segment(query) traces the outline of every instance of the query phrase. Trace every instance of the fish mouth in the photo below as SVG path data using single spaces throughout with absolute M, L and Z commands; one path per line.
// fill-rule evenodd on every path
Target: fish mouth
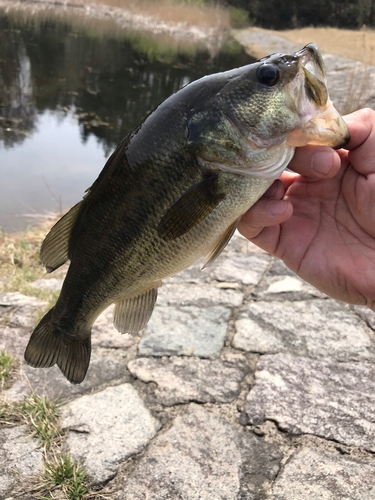
M 327 146 L 337 149 L 344 147 L 350 141 L 350 135 L 346 123 L 338 112 L 329 98 L 326 84 L 327 82 L 325 65 L 320 51 L 316 44 L 310 43 L 293 55 L 298 58 L 299 77 L 287 85 L 289 94 L 294 101 L 301 120 L 301 127 L 295 130 L 288 138 L 287 144 L 294 147 L 313 145 Z

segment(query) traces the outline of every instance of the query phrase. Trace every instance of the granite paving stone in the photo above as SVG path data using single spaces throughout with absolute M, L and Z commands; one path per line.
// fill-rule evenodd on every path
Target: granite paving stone
M 155 391 L 156 398 L 162 405 L 169 406 L 190 401 L 209 402 L 231 402 L 238 397 L 240 390 L 240 382 L 250 371 L 245 357 L 239 354 L 233 357 L 230 362 L 220 359 L 211 360 L 195 358 L 183 358 L 175 357 L 159 359 L 151 358 L 139 358 L 129 362 L 128 367 L 132 375 L 146 383 L 154 382 L 158 385 Z
M 353 306 L 353 310 L 359 315 L 372 330 L 375 330 L 375 312 L 367 307 L 368 306 Z
M 208 357 L 219 353 L 223 346 L 231 313 L 231 309 L 221 306 L 215 306 L 208 308 L 202 308 L 194 306 L 185 306 L 177 307 L 157 305 L 139 344 L 139 356 L 146 356 L 182 355 L 191 356 Z
M 136 346 L 139 340 L 139 337 L 128 334 L 122 334 L 113 326 L 113 315 L 114 305 L 112 305 L 104 311 L 96 320 L 92 328 L 92 345 L 94 352 L 97 347 L 125 350 L 129 350 Z
M 304 357 L 296 357 L 286 353 L 261 356 L 255 375 L 255 384 L 248 394 L 241 420 L 244 424 L 249 423 L 257 426 L 267 420 L 275 421 L 281 430 L 296 434 L 313 434 L 351 446 L 361 447 L 367 450 L 375 451 L 375 368 L 374 364 L 358 363 L 340 363 L 329 358 L 317 360 Z
M 284 468 L 278 477 L 273 488 L 273 494 L 266 500 L 373 500 L 375 496 L 375 462 L 365 462 L 337 454 L 325 453 L 307 448 L 303 448 L 289 459 Z
M 163 280 L 163 284 L 170 283 L 197 283 L 195 284 L 201 283 L 205 283 L 209 281 L 208 268 L 202 270 L 204 262 L 202 259 L 188 268 L 180 272 L 174 276 Z
M 262 500 L 270 490 L 271 483 L 278 472 L 282 454 L 274 445 L 266 443 L 238 426 L 231 424 L 201 407 L 195 404 L 190 404 L 185 414 L 176 418 L 171 428 L 154 439 L 136 465 L 134 469 L 125 480 L 115 500 L 174 500 L 178 499 L 191 500 Z
M 324 357 L 329 356 L 338 360 L 354 360 L 375 361 L 374 344 L 364 324 L 350 309 L 347 305 L 331 299 L 323 300 L 318 299 L 302 301 L 275 301 L 271 303 L 267 301 L 250 302 L 241 309 L 235 325 L 236 331 L 233 341 L 233 346 L 249 352 L 267 353 L 286 352 L 291 352 L 297 355 L 316 357 Z
M 259 300 L 264 300 L 271 301 L 278 300 L 282 301 L 289 300 L 306 300 L 314 298 L 326 298 L 328 297 L 314 287 L 295 275 L 293 276 L 285 275 L 283 276 L 268 276 L 262 281 L 262 285 L 258 287 L 254 295 Z
M 102 353 L 96 351 L 92 353 L 90 365 L 85 379 L 80 385 L 72 384 L 66 380 L 57 366 L 46 369 L 40 368 L 34 368 L 23 364 L 21 372 L 12 386 L 5 393 L 8 400 L 14 401 L 23 399 L 24 396 L 29 394 L 46 395 L 53 400 L 72 397 L 72 395 L 88 393 L 106 383 L 120 379 L 123 381 L 130 376 L 126 368 L 127 358 L 121 359 L 120 356 L 115 357 L 106 352 Z
M 26 426 L 22 425 L 21 426 L 5 428 L 0 429 L 0 498 L 4 498 L 13 491 L 21 486 L 28 485 L 28 477 L 35 475 L 41 472 L 43 468 L 43 450 L 37 447 L 37 440 L 30 437 L 30 431 Z
M 24 352 L 30 337 L 31 329 L 27 328 L 6 327 L 4 328 L 0 328 L 0 349 L 4 349 L 8 352 L 13 356 L 23 359 Z
M 43 278 L 32 283 L 32 287 L 37 289 L 44 290 L 59 291 L 61 288 L 64 280 L 61 278 Z
M 193 305 L 206 308 L 217 305 L 221 305 L 233 307 L 237 307 L 241 305 L 244 296 L 242 292 L 237 290 L 221 288 L 213 283 L 209 284 L 167 284 L 160 287 L 158 293 L 157 304 L 161 306 L 180 305 L 184 306 Z
M 265 272 L 269 266 L 272 258 L 267 254 L 255 254 L 251 253 L 247 254 L 237 253 L 229 253 L 221 257 L 209 268 L 209 277 L 214 280 L 241 283 L 245 285 L 257 285 L 260 281 Z
M 35 326 L 37 321 L 37 315 L 41 308 L 45 307 L 47 303 L 35 297 L 27 296 L 17 292 L 0 293 L 0 308 L 10 308 L 11 316 L 8 326 L 16 328 L 31 328 Z
M 80 461 L 86 465 L 89 476 L 94 483 L 102 483 L 107 481 L 115 475 L 120 464 L 132 455 L 139 453 L 156 434 L 160 426 L 159 422 L 153 417 L 145 406 L 137 391 L 129 384 L 124 384 L 117 386 L 109 387 L 102 391 L 91 395 L 86 395 L 69 403 L 62 408 L 62 427 L 68 431 L 67 444 L 73 458 Z

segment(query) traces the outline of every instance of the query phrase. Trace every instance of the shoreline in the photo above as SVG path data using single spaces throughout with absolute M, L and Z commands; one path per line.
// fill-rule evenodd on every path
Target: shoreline
M 0 0 L 0 8 L 4 8 L 7 13 L 11 11 L 28 11 L 33 15 L 39 12 L 55 13 L 56 15 L 75 12 L 93 19 L 112 21 L 116 23 L 120 28 L 144 31 L 149 31 L 154 34 L 164 34 L 179 39 L 187 39 L 199 42 L 204 41 L 209 44 L 213 42 L 217 43 L 218 38 L 224 39 L 231 35 L 231 30 L 219 25 L 213 26 L 190 24 L 186 22 L 173 22 L 167 21 L 142 13 L 135 13 L 128 9 L 124 8 L 114 7 L 103 4 L 98 5 L 83 3 L 73 3 L 66 0 L 17 0 L 13 1 L 7 0 Z

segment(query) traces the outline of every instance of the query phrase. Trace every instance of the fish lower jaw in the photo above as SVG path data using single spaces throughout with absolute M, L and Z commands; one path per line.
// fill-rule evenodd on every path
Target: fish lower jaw
M 326 146 L 338 149 L 346 145 L 350 138 L 349 132 L 346 123 L 334 107 L 329 98 L 327 104 L 317 112 L 304 114 L 301 119 L 301 127 L 293 131 L 287 141 L 288 145 L 294 147 L 301 147 L 307 145 Z

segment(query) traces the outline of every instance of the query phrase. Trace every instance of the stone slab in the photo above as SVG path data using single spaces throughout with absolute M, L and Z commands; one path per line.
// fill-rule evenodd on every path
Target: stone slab
M 232 357 L 231 361 L 226 361 L 222 359 L 211 360 L 195 358 L 181 358 L 175 357 L 159 359 L 149 358 L 139 358 L 129 362 L 128 368 L 132 375 L 146 383 L 155 382 L 157 386 L 154 393 L 157 401 L 166 406 L 184 403 L 192 401 L 203 402 L 215 402 L 230 403 L 239 396 L 241 380 L 250 372 L 245 356 L 237 355 Z
M 22 400 L 24 396 L 34 393 L 41 396 L 46 395 L 50 398 L 56 400 L 70 397 L 77 394 L 84 394 L 104 384 L 112 381 L 121 379 L 123 381 L 129 374 L 127 370 L 126 365 L 129 359 L 121 359 L 118 355 L 117 359 L 107 353 L 101 353 L 93 352 L 90 364 L 85 380 L 79 385 L 69 383 L 56 365 L 50 368 L 34 368 L 27 365 L 23 365 L 22 369 L 12 387 L 6 391 L 6 395 L 9 400 Z
M 73 458 L 85 464 L 91 480 L 96 484 L 106 482 L 115 475 L 120 464 L 132 455 L 139 453 L 155 435 L 160 427 L 159 422 L 152 416 L 135 389 L 129 383 L 113 387 L 109 387 L 99 393 L 84 396 L 68 404 L 62 408 L 62 427 L 68 431 L 67 444 Z
M 329 356 L 341 361 L 357 360 L 370 361 L 375 361 L 375 346 L 365 326 L 346 304 L 329 299 L 325 300 L 316 300 L 303 301 L 275 301 L 271 303 L 266 301 L 253 302 L 242 308 L 235 324 L 236 332 L 233 341 L 234 347 L 250 352 L 266 353 L 289 352 L 298 355 L 316 357 L 316 358 Z
M 268 276 L 262 280 L 262 284 L 254 291 L 254 295 L 260 300 L 272 301 L 279 300 L 308 300 L 314 298 L 327 298 L 327 296 L 297 276 L 286 275 L 282 276 Z
M 96 320 L 92 328 L 92 346 L 94 350 L 98 347 L 126 350 L 130 349 L 137 344 L 138 338 L 129 334 L 122 334 L 113 326 L 113 315 L 114 305 L 112 305 L 104 311 Z
M 36 326 L 38 311 L 47 305 L 47 303 L 35 297 L 30 296 L 26 296 L 17 292 L 0 293 L 0 304 L 1 308 L 11 308 L 12 314 L 8 326 L 18 328 L 32 328 Z
M 31 334 L 31 329 L 20 328 L 12 327 L 14 328 L 6 327 L 4 328 L 0 328 L 0 349 L 4 349 L 9 352 L 13 356 L 17 356 L 22 359 Z
M 366 306 L 353 306 L 353 310 L 361 317 L 372 330 L 375 330 L 375 312 L 370 309 Z
M 160 287 L 158 293 L 157 304 L 160 306 L 181 305 L 183 306 L 192 305 L 204 308 L 211 307 L 217 305 L 222 305 L 232 307 L 237 307 L 241 305 L 243 298 L 243 293 L 237 290 L 221 288 L 213 283 L 209 284 L 167 284 Z
M 155 438 L 128 477 L 122 479 L 122 486 L 116 496 L 116 500 L 199 500 L 263 500 L 270 489 L 270 485 L 278 472 L 282 454 L 274 445 L 268 444 L 245 431 L 208 412 L 198 405 L 191 404 L 184 415 L 176 418 L 171 428 Z
M 320 452 L 307 448 L 303 448 L 289 459 L 282 473 L 278 476 L 273 489 L 273 493 L 268 500 L 373 500 L 375 496 L 375 463 L 359 461 L 350 457 Z
M 221 257 L 209 268 L 209 276 L 211 280 L 241 283 L 245 285 L 257 285 L 268 268 L 271 262 L 272 258 L 269 254 L 245 254 L 231 252 Z
M 349 445 L 375 451 L 375 365 L 361 363 L 340 363 L 329 359 L 315 360 L 304 357 L 295 357 L 289 354 L 264 355 L 259 361 L 255 375 L 255 383 L 247 397 L 243 414 L 240 422 L 258 425 L 267 420 L 275 421 L 281 430 L 296 434 L 312 434 Z
M 32 287 L 37 289 L 44 290 L 59 291 L 61 288 L 64 280 L 59 278 L 43 278 L 32 283 L 31 285 Z
M 173 307 L 159 306 L 157 305 L 139 345 L 139 355 L 144 356 L 184 355 L 191 356 L 208 357 L 219 353 L 223 347 L 231 310 L 222 306 L 216 306 L 208 308 L 200 308 L 195 306 Z
M 30 430 L 25 426 L 19 426 L 15 427 L 5 428 L 0 429 L 0 464 L 1 469 L 0 478 L 0 492 L 1 498 L 5 498 L 21 486 L 28 485 L 28 477 L 40 473 L 43 468 L 43 454 L 42 450 L 37 448 L 37 440 L 30 437 Z

